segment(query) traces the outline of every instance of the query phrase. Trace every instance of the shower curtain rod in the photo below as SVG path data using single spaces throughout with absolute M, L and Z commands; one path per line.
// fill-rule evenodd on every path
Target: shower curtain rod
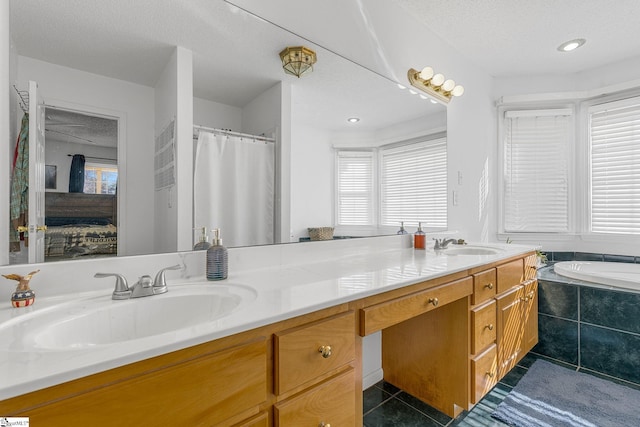
M 89 156 L 85 156 L 85 158 L 97 160 L 104 160 L 113 161 L 117 161 L 117 159 L 108 158 L 100 157 Z M 75 156 L 72 154 L 67 154 L 67 156 L 71 157 Z
M 198 125 L 194 125 L 194 130 L 201 130 L 219 134 L 234 136 L 243 137 L 255 140 L 256 141 L 275 142 L 275 139 L 259 135 L 254 135 L 216 128 L 212 128 Z

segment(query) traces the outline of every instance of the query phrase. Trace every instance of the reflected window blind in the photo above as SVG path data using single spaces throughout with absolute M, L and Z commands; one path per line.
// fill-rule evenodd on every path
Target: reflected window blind
M 640 98 L 633 99 L 591 107 L 589 111 L 590 125 L 590 138 L 591 208 L 590 215 L 591 231 L 595 233 L 613 233 L 640 234 Z
M 556 233 L 569 231 L 568 187 L 569 151 L 571 136 L 572 117 L 570 109 L 556 109 L 554 110 L 538 110 L 506 111 L 505 116 L 504 152 L 503 171 L 504 183 L 503 216 L 505 232 L 547 232 Z
M 446 138 L 439 138 L 434 140 L 393 148 L 380 150 L 380 206 L 381 224 L 388 226 L 398 226 L 402 220 L 408 226 L 417 226 L 418 220 L 425 226 L 431 228 L 447 228 L 447 161 Z
M 337 155 L 337 225 L 372 225 L 374 221 L 374 213 L 373 158 L 373 152 L 339 151 Z

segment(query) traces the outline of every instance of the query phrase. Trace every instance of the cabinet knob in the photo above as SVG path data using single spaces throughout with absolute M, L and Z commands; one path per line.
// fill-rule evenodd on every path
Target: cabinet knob
M 323 422 L 322 421 L 319 425 L 319 427 L 331 427 L 331 424 Z
M 489 378 L 493 378 L 495 375 L 495 373 L 488 371 L 487 371 L 485 375 L 489 377 Z
M 438 298 L 431 298 L 427 301 L 430 303 L 435 307 L 438 306 L 439 302 Z
M 323 358 L 329 358 L 332 354 L 332 350 L 331 346 L 327 345 L 328 346 L 323 346 L 319 347 L 318 352 L 321 353 Z
M 493 283 L 489 283 L 485 285 L 485 289 L 486 288 L 490 290 L 494 288 L 494 287 Z
M 493 324 L 489 324 L 485 326 L 485 328 L 490 330 L 491 332 L 494 328 L 494 325 Z

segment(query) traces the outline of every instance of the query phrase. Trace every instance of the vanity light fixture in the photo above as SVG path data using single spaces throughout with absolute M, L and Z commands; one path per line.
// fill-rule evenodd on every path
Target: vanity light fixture
M 580 39 L 576 39 L 565 42 L 558 46 L 557 50 L 563 52 L 569 52 L 574 50 L 580 47 L 586 43 L 586 39 L 578 38 Z
M 299 78 L 303 75 L 312 71 L 313 71 L 313 64 L 315 64 L 317 60 L 316 53 L 312 50 L 303 46 L 297 46 L 293 47 L 287 47 L 279 53 L 281 59 L 283 68 L 286 73 L 293 75 Z
M 464 92 L 463 86 L 457 85 L 452 79 L 445 79 L 444 75 L 440 74 L 435 74 L 433 68 L 429 67 L 424 67 L 421 72 L 411 68 L 408 72 L 408 78 L 412 86 L 417 88 L 426 93 L 431 97 L 445 104 L 449 102 L 452 97 L 456 96 L 461 96 Z

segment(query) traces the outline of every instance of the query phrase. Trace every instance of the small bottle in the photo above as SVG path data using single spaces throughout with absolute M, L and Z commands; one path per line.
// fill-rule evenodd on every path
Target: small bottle
M 408 233 L 405 229 L 403 224 L 405 223 L 401 222 L 401 226 L 398 232 L 396 233 L 399 235 L 401 235 L 408 234 Z
M 199 238 L 199 241 L 194 245 L 193 250 L 207 250 L 211 245 L 208 241 L 208 235 L 207 237 L 206 227 L 202 227 L 201 234 Z
M 426 236 L 421 227 L 421 222 L 418 222 L 418 228 L 414 235 L 414 248 L 417 249 L 425 249 L 426 240 Z
M 206 259 L 207 257 L 206 266 L 206 274 L 207 280 L 223 280 L 227 278 L 228 270 L 228 258 L 227 249 L 222 244 L 222 240 L 220 237 L 220 229 L 213 229 L 213 241 L 211 246 L 207 250 Z

